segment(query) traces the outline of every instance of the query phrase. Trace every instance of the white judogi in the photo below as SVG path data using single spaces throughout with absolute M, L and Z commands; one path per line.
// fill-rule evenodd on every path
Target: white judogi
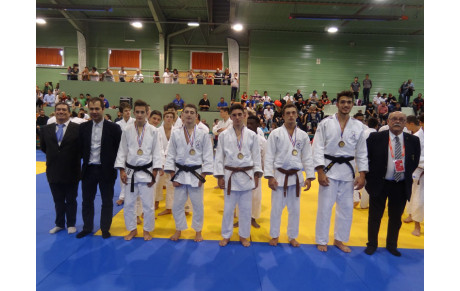
M 333 205 L 337 202 L 334 237 L 337 241 L 348 242 L 351 227 L 353 211 L 353 191 L 354 183 L 353 174 L 356 170 L 354 161 L 350 161 L 353 171 L 345 163 L 341 164 L 336 163 L 326 174 L 329 180 L 329 186 L 325 186 L 319 185 L 317 218 L 316 223 L 316 243 L 320 245 L 326 245 L 329 240 L 330 217 Z M 367 147 L 363 132 L 363 127 L 361 122 L 350 117 L 346 125 L 341 139 L 341 129 L 336 113 L 320 122 L 317 129 L 313 143 L 313 153 L 314 167 L 322 166 L 325 167 L 332 161 L 324 157 L 325 154 L 338 157 L 342 156 L 347 157 L 354 156 L 358 172 L 368 172 Z M 343 148 L 338 145 L 341 140 L 345 142 Z
M 300 187 L 299 192 L 304 182 L 302 169 L 305 170 L 307 179 L 315 179 L 315 173 L 313 165 L 313 161 L 312 150 L 309 137 L 306 132 L 296 128 L 292 137 L 292 142 L 296 141 L 293 147 L 289 134 L 284 125 L 279 128 L 275 129 L 269 136 L 267 143 L 264 174 L 265 178 L 274 177 L 278 183 L 277 190 L 272 190 L 271 203 L 270 228 L 270 236 L 273 238 L 278 238 L 280 234 L 281 217 L 283 209 L 287 206 L 288 212 L 288 225 L 287 232 L 289 240 L 297 238 L 299 230 L 300 208 L 300 198 L 296 194 L 296 177 L 292 175 L 288 177 L 286 196 L 284 196 L 284 188 L 285 174 L 281 173 L 278 168 L 289 170 L 294 169 L 299 171 L 296 174 L 299 180 Z M 297 155 L 291 154 L 295 148 Z
M 233 126 L 220 133 L 217 146 L 214 164 L 214 177 L 224 176 L 225 181 L 224 200 L 224 211 L 222 223 L 222 237 L 226 239 L 230 238 L 233 232 L 233 215 L 235 207 L 238 203 L 239 211 L 239 235 L 244 238 L 249 238 L 250 234 L 252 197 L 252 191 L 255 187 L 254 177 L 254 173 L 258 173 L 262 174 L 261 160 L 261 156 L 258 139 L 257 135 L 246 127 L 244 127 L 241 137 L 241 151 L 239 151 L 237 141 L 237 136 Z M 253 168 L 245 172 L 237 172 L 232 175 L 230 195 L 227 195 L 228 183 L 231 174 L 230 170 L 225 169 L 225 166 L 234 167 L 248 167 L 253 166 Z M 244 155 L 242 160 L 237 157 L 240 152 Z
M 166 186 L 166 197 L 165 199 L 166 209 L 172 209 L 174 197 L 174 188 L 171 181 L 170 182 L 171 177 L 169 173 L 165 173 L 161 176 L 156 176 L 158 177 L 157 181 L 155 185 L 155 192 L 156 194 L 155 201 L 160 201 L 163 196 L 163 186 Z M 166 135 L 165 130 L 163 125 L 158 128 L 158 130 L 163 149 L 165 149 L 163 159 L 166 160 L 167 150 L 168 152 L 169 141 Z M 173 129 L 171 127 L 171 135 Z
M 181 171 L 176 167 L 175 163 L 185 166 L 191 166 L 202 165 L 200 169 L 195 170 L 198 174 L 205 173 L 212 176 L 213 168 L 213 151 L 211 142 L 207 133 L 198 129 L 196 125 L 189 144 L 185 136 L 184 127 L 180 130 L 175 130 L 171 133 L 164 171 L 169 172 L 174 171 L 176 174 L 174 180 L 182 185 L 175 188 L 174 197 L 174 202 L 172 210 L 176 226 L 176 230 L 187 230 L 187 225 L 184 208 L 188 196 L 193 206 L 192 228 L 198 232 L 202 230 L 204 216 L 203 197 L 204 188 L 203 185 L 199 186 L 199 179 L 190 172 Z M 190 151 L 193 147 L 195 154 L 191 156 Z
M 364 209 L 365 208 L 369 208 L 369 195 L 364 186 L 361 190 L 354 190 L 353 198 L 354 202 L 356 202 L 360 201 L 360 207 Z M 366 125 L 366 128 L 364 130 L 364 137 L 367 141 L 367 139 L 372 132 L 376 132 L 377 130 L 373 128 L 368 128 Z M 359 198 L 359 194 L 361 191 L 361 198 Z M 358 174 L 358 172 L 354 172 L 357 174 Z
M 421 153 L 418 168 L 414 171 L 413 175 L 412 193 L 410 202 L 407 206 L 407 213 L 411 215 L 413 220 L 417 222 L 423 222 L 424 218 L 424 165 L 424 132 L 422 128 L 413 135 L 419 137 L 420 141 L 421 149 Z
M 229 117 L 226 121 L 224 120 L 220 120 L 217 125 L 213 127 L 212 131 L 215 136 L 221 134 L 217 132 L 220 129 L 225 128 L 223 129 L 227 129 L 233 126 L 233 122 Z
M 126 185 L 124 208 L 124 212 L 125 224 L 128 231 L 136 230 L 136 226 L 135 201 L 139 195 L 141 198 L 144 215 L 144 231 L 152 231 L 154 228 L 155 217 L 154 216 L 154 187 L 148 187 L 147 185 L 152 179 L 150 175 L 142 171 L 134 172 L 134 192 L 130 191 L 131 180 L 133 177 L 133 170 L 126 167 L 126 162 L 133 166 L 142 166 L 151 162 L 154 164 L 147 170 L 151 172 L 153 169 L 162 170 L 162 146 L 159 139 L 158 132 L 152 125 L 145 123 L 145 127 L 143 141 L 140 148 L 143 152 L 141 156 L 137 154 L 139 148 L 138 141 L 138 133 L 134 123 L 126 126 L 125 130 L 123 131 L 117 156 L 114 167 L 117 168 L 124 168 L 128 176 L 128 185 Z

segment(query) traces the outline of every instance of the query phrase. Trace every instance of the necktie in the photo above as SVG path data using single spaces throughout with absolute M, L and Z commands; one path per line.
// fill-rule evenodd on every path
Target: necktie
M 401 144 L 399 140 L 399 137 L 396 136 L 394 140 L 395 140 L 395 158 L 396 160 L 400 160 L 401 158 Z M 402 176 L 402 174 L 401 172 L 397 172 L 395 168 L 394 176 L 394 180 L 398 183 Z
M 59 144 L 62 140 L 63 136 L 63 129 L 65 125 L 66 124 L 58 124 L 58 129 L 56 133 L 56 137 Z

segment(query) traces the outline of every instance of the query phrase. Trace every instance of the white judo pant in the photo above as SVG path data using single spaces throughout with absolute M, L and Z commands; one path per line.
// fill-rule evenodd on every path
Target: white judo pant
M 288 222 L 287 233 L 289 240 L 294 239 L 298 237 L 299 230 L 300 210 L 300 197 L 296 197 L 296 185 L 287 186 L 286 197 L 284 195 L 284 190 L 282 186 L 278 186 L 276 191 L 272 190 L 271 203 L 270 228 L 270 236 L 273 238 L 278 238 L 280 235 L 280 230 L 281 218 L 283 210 L 287 205 L 288 213 Z
M 170 180 L 172 176 L 168 173 L 164 173 L 164 175 L 162 176 L 158 176 L 156 177 L 160 177 L 156 184 L 155 185 L 155 193 L 156 193 L 155 197 L 155 201 L 161 201 L 163 198 L 163 186 L 166 186 L 165 204 L 165 208 L 168 209 L 173 209 L 175 188 Z M 185 210 L 190 213 L 193 209 L 192 208 L 192 204 L 190 200 L 190 198 L 188 198 L 185 205 Z
M 137 221 L 135 207 L 136 209 L 136 200 L 140 197 L 144 214 L 144 225 L 143 229 L 146 231 L 153 231 L 155 224 L 154 201 L 154 187 L 148 187 L 147 185 L 148 183 L 139 182 L 134 184 L 134 192 L 130 192 L 130 186 L 126 188 L 124 203 L 124 214 L 125 224 L 128 231 L 131 231 L 137 229 Z
M 176 230 L 181 231 L 185 230 L 189 227 L 187 225 L 184 207 L 186 203 L 186 201 L 190 201 L 193 206 L 193 210 L 192 223 L 191 227 L 198 232 L 202 230 L 204 218 L 204 208 L 203 199 L 204 187 L 192 187 L 189 185 L 182 185 L 175 188 L 174 195 L 174 201 L 172 209 L 174 220 L 175 220 Z
M 412 193 L 411 198 L 409 203 L 408 201 L 406 212 L 411 215 L 413 220 L 417 222 L 423 222 L 424 218 L 424 176 L 422 176 L 419 181 L 420 182 L 418 185 L 418 181 L 414 180 L 412 187 Z
M 353 201 L 356 202 L 360 202 L 360 207 L 364 209 L 367 208 L 369 208 L 369 195 L 366 189 L 364 187 L 360 190 L 354 190 L 353 197 Z M 361 193 L 361 198 L 359 198 L 359 193 Z
M 124 201 L 125 199 L 125 193 L 130 190 L 130 184 L 128 185 L 124 184 L 120 179 L 121 190 L 120 192 L 119 199 Z M 136 214 L 137 216 L 141 216 L 143 211 L 140 197 L 137 197 L 136 205 L 135 208 Z M 129 190 L 126 190 L 127 189 Z
M 238 205 L 239 209 L 239 227 L 238 232 L 240 237 L 248 239 L 250 236 L 251 219 L 252 199 L 252 190 L 240 191 L 231 191 L 229 196 L 225 189 L 224 194 L 224 210 L 222 224 L 222 237 L 226 239 L 230 239 L 233 233 L 233 216 L 236 205 Z
M 349 238 L 353 214 L 353 195 L 354 181 L 342 181 L 329 178 L 329 186 L 325 186 L 319 185 L 317 218 L 316 222 L 315 239 L 316 243 L 320 245 L 326 245 L 329 241 L 329 236 L 330 222 L 333 205 L 336 203 L 335 223 L 334 232 L 334 238 L 339 241 L 346 242 L 350 239 Z
M 257 188 L 253 190 L 252 191 L 252 204 L 251 217 L 255 219 L 256 219 L 260 218 L 261 210 L 261 205 L 262 191 L 261 186 L 262 188 L 261 182 L 261 178 L 259 178 L 259 183 Z M 239 208 L 237 204 L 236 209 L 236 215 L 239 216 Z

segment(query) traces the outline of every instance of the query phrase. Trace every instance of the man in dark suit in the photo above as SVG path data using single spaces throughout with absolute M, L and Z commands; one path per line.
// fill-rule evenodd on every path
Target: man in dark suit
M 366 189 L 369 193 L 370 199 L 368 223 L 368 243 L 364 253 L 371 255 L 376 251 L 378 244 L 378 235 L 380 224 L 385 208 L 386 201 L 388 197 L 388 215 L 389 217 L 386 244 L 387 251 L 396 256 L 401 256 L 401 254 L 397 249 L 397 242 L 400 228 L 402 223 L 401 218 L 406 204 L 406 200 L 410 200 L 412 188 L 412 173 L 418 166 L 421 150 L 419 138 L 403 132 L 406 122 L 406 116 L 401 112 L 392 112 L 388 119 L 389 130 L 384 131 L 371 134 L 367 140 L 369 167 L 369 171 L 366 175 Z
M 81 167 L 78 143 L 79 131 L 79 125 L 70 121 L 70 108 L 68 104 L 64 103 L 58 103 L 55 107 L 56 122 L 45 126 L 41 130 L 40 139 L 41 149 L 46 155 L 46 173 L 55 205 L 56 216 L 55 223 L 55 227 L 48 231 L 52 234 L 64 229 L 67 221 L 68 234 L 76 232 L 75 224 L 76 222 L 78 185 L 80 178 Z
M 81 154 L 83 160 L 82 171 L 82 214 L 84 223 L 83 230 L 77 234 L 77 238 L 81 238 L 89 234 L 93 231 L 94 214 L 94 202 L 98 184 L 100 190 L 102 202 L 100 225 L 103 239 L 111 236 L 109 231 L 112 221 L 113 209 L 114 184 L 117 177 L 117 172 L 114 168 L 114 165 L 122 133 L 121 129 L 117 124 L 104 120 L 104 104 L 101 98 L 95 97 L 90 99 L 88 105 L 92 121 L 81 124 L 79 137 Z

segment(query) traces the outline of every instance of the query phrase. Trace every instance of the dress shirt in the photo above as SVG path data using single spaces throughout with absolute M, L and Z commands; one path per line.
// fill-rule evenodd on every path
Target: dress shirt
M 67 129 L 70 122 L 70 118 L 68 121 L 64 123 L 66 125 L 63 128 L 63 137 L 60 143 L 59 141 L 58 143 L 60 147 L 62 140 L 64 139 L 65 133 Z M 58 123 L 56 123 L 56 127 L 55 131 L 57 134 L 58 128 Z
M 90 153 L 89 164 L 101 164 L 101 158 L 100 160 L 101 150 L 101 143 L 103 127 L 103 120 L 97 124 L 94 120 L 93 123 L 91 141 L 91 148 Z
M 390 148 L 388 145 L 388 153 L 387 170 L 385 178 L 387 180 L 393 181 L 394 179 L 395 166 L 394 159 L 391 154 Z M 404 147 L 404 138 L 403 133 L 402 133 L 398 135 L 400 143 L 401 143 L 401 153 L 403 163 L 404 166 L 405 164 L 405 156 L 402 156 L 403 153 L 405 152 Z M 391 145 L 393 150 L 393 154 L 395 157 L 395 139 L 396 135 L 395 135 L 390 131 L 389 130 L 389 134 L 391 141 Z M 404 179 L 404 173 L 402 173 L 401 179 L 398 181 L 403 181 Z

